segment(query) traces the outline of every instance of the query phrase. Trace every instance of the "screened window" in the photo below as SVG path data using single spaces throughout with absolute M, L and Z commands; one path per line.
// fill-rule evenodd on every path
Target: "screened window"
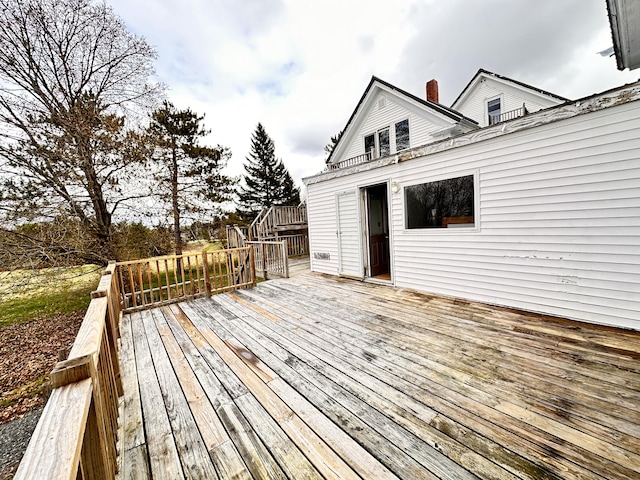
M 378 132 L 378 141 L 380 157 L 388 156 L 390 153 L 389 132 L 389 128 L 384 129 Z
M 487 106 L 488 114 L 489 125 L 491 125 L 500 122 L 501 108 L 501 102 L 499 98 L 497 99 L 491 100 L 487 102 Z
M 403 150 L 409 148 L 410 144 L 409 137 L 409 124 L 408 120 L 404 120 L 395 124 L 396 147 L 396 151 Z
M 474 179 L 473 175 L 458 177 L 410 186 L 405 188 L 406 221 L 408 229 L 474 227 L 475 223 L 474 208 Z

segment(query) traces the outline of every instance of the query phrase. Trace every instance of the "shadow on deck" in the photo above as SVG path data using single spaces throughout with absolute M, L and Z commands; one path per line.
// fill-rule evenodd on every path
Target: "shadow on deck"
M 558 320 L 475 303 L 304 272 L 289 279 L 264 282 L 253 288 L 123 316 L 120 360 L 125 393 L 121 408 L 120 478 L 210 478 L 517 479 L 626 479 L 640 476 L 640 334 Z

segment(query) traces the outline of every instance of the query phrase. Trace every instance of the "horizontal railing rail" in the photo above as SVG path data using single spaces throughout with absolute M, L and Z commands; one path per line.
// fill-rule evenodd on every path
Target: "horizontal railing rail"
M 289 278 L 288 252 L 287 241 L 251 241 L 247 243 L 253 248 L 253 255 L 255 262 L 256 275 L 266 280 L 269 275 Z
M 14 478 L 19 480 L 36 479 L 114 479 L 117 472 L 117 456 L 116 443 L 118 419 L 118 405 L 122 390 L 117 349 L 117 339 L 119 335 L 120 304 L 118 296 L 118 278 L 115 273 L 116 265 L 111 263 L 105 271 L 95 291 L 67 360 L 59 362 L 51 374 L 52 393 L 44 409 Z
M 255 285 L 255 271 L 252 247 L 245 247 L 192 253 L 116 263 L 116 273 L 119 279 L 121 308 L 123 313 L 138 311 L 231 290 Z

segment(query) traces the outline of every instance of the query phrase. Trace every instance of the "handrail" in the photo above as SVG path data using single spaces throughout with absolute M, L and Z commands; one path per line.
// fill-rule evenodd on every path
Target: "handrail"
M 254 240 L 258 239 L 258 226 L 262 218 L 265 214 L 267 210 L 267 208 L 263 207 L 251 224 L 249 228 L 249 240 Z
M 247 235 L 243 232 L 243 228 L 246 230 L 246 227 L 240 228 L 238 225 L 232 225 L 234 226 L 227 225 L 226 229 L 227 239 L 227 248 L 237 248 L 244 247 L 247 240 Z
M 226 291 L 255 285 L 255 271 L 252 247 L 247 246 L 223 250 L 207 251 L 166 256 L 118 263 L 116 272 L 120 287 L 119 294 L 122 312 L 126 313 L 153 308 L 190 299 L 198 298 Z
M 307 223 L 306 205 L 301 205 L 297 206 L 271 206 L 262 216 L 260 221 L 255 228 L 255 233 L 251 240 L 263 240 L 267 237 L 271 237 L 276 230 L 286 230 L 288 226 L 299 226 Z
M 118 280 L 115 274 L 116 264 L 110 263 L 103 275 L 95 292 L 91 294 L 92 299 L 67 360 L 58 363 L 51 374 L 52 392 L 29 443 L 27 449 L 14 478 L 19 480 L 34 479 L 76 479 L 101 478 L 114 479 L 117 471 L 116 444 L 118 409 L 118 398 L 123 393 L 117 354 L 117 339 L 119 335 L 120 307 L 118 297 Z

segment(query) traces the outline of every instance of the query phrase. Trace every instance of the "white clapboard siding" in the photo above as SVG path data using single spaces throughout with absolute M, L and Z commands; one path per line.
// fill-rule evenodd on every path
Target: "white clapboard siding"
M 313 248 L 333 253 L 337 251 L 337 239 L 322 232 L 335 228 L 335 195 L 342 191 L 388 181 L 398 182 L 400 193 L 390 195 L 390 219 L 392 231 L 392 279 L 395 285 L 579 320 L 640 330 L 640 133 L 640 102 L 636 101 L 581 115 L 393 164 L 341 176 L 327 174 L 308 181 L 309 231 Z M 476 212 L 476 228 L 409 230 L 405 228 L 404 186 L 468 174 L 476 175 L 479 208 Z M 334 274 L 337 266 L 313 262 L 313 270 Z

